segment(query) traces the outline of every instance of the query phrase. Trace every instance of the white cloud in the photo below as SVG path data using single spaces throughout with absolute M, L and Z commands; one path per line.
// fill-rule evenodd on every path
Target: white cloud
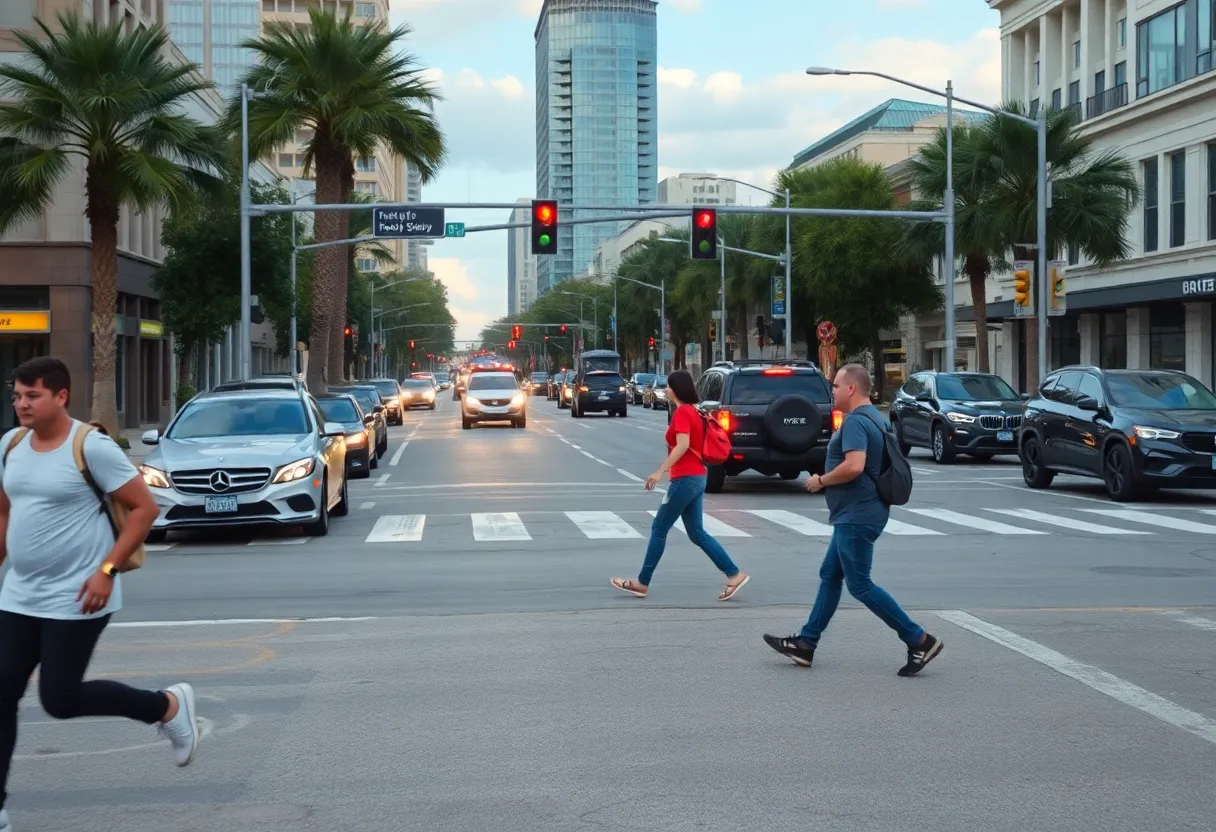
M 740 74 L 732 72 L 716 72 L 708 77 L 705 84 L 705 89 L 713 96 L 714 100 L 720 103 L 727 103 L 736 101 L 743 89 L 743 80 Z
M 675 86 L 681 89 L 691 89 L 697 80 L 697 75 L 692 69 L 673 69 L 660 66 L 657 70 L 657 79 L 660 84 L 665 84 Z
M 669 0 L 671 6 L 681 12 L 686 13 L 697 12 L 701 11 L 702 5 L 701 0 Z
M 475 70 L 468 68 L 462 68 L 457 74 L 455 81 L 458 86 L 476 89 L 483 89 L 486 85 L 484 79 Z
M 463 300 L 477 301 L 481 293 L 470 277 L 466 266 L 460 259 L 452 258 L 428 258 L 428 269 L 447 287 L 450 298 L 459 298 Z
M 516 77 L 511 74 L 500 79 L 492 80 L 491 85 L 509 99 L 520 99 L 524 98 L 526 90 L 522 82 Z
M 880 11 L 884 11 L 910 9 L 918 9 L 923 8 L 928 5 L 928 0 L 878 0 L 878 7 Z

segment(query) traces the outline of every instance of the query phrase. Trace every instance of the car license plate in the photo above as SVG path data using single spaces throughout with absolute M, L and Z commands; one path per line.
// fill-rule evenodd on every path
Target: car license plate
M 1007 442 L 1013 441 L 1013 431 L 1001 431 L 997 433 L 997 437 L 998 441 Z
M 600 400 L 607 400 L 609 397 L 607 393 L 602 393 L 598 396 Z
M 207 496 L 205 502 L 205 513 L 209 514 L 220 513 L 235 513 L 238 509 L 238 498 L 234 495 L 227 495 L 223 496 Z

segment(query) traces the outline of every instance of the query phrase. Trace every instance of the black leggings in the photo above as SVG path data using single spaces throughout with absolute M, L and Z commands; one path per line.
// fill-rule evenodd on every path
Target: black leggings
M 162 692 L 139 690 L 117 682 L 104 680 L 82 681 L 99 637 L 109 621 L 110 616 L 81 620 L 62 620 L 38 618 L 0 610 L 0 808 L 4 805 L 8 775 L 17 735 L 18 707 L 35 668 L 40 666 L 39 693 L 42 705 L 47 714 L 57 719 L 91 716 L 119 716 L 149 724 L 160 722 L 168 708 L 168 696 Z

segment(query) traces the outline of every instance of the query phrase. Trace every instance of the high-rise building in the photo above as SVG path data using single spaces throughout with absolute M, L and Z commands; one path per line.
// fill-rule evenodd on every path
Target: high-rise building
M 510 229 L 508 236 L 507 270 L 508 284 L 508 315 L 516 315 L 527 311 L 535 300 L 537 293 L 537 257 L 531 253 L 530 229 L 526 227 Z M 520 206 L 512 211 L 509 222 L 514 223 L 528 222 L 531 214 L 531 201 L 527 198 L 522 198 L 516 201 Z
M 383 147 L 374 156 L 356 160 L 355 191 L 377 202 L 401 202 L 405 186 L 405 161 Z M 285 23 L 297 27 L 309 27 L 309 9 L 319 6 L 317 0 L 261 0 L 261 20 L 263 28 L 269 23 Z M 388 22 L 389 0 L 326 0 L 323 8 L 340 16 L 350 15 L 355 21 L 369 25 Z M 304 144 L 312 138 L 311 131 L 304 130 L 297 133 L 294 141 L 281 148 L 270 161 L 280 175 L 286 178 L 303 178 Z M 399 239 L 385 242 L 397 264 L 406 264 L 405 245 Z M 384 269 L 374 258 L 356 255 L 356 267 L 369 272 Z M 308 179 L 315 179 L 315 168 L 309 170 Z
M 188 60 L 198 64 L 206 78 L 215 82 L 222 97 L 227 101 L 237 93 L 240 78 L 254 62 L 254 54 L 249 50 L 241 48 L 240 44 L 259 35 L 259 8 L 262 0 L 168 0 L 169 24 L 172 38 Z
M 736 204 L 736 183 L 719 179 L 712 174 L 704 173 L 682 173 L 677 176 L 668 177 L 660 182 L 658 188 L 658 200 L 659 204 L 732 205 Z
M 567 204 L 635 205 L 655 202 L 657 194 L 657 0 L 544 0 L 535 32 L 537 195 Z M 600 242 L 619 233 L 626 223 L 602 223 L 564 227 L 558 237 L 558 254 L 538 259 L 538 291 L 542 294 L 555 284 L 569 278 L 591 260 Z
M 410 270 L 428 271 L 428 249 L 434 242 L 430 240 L 410 240 L 405 242 L 406 264 Z M 422 174 L 415 166 L 403 161 L 402 170 L 405 178 L 401 191 L 404 195 L 404 201 L 410 203 L 418 203 L 422 201 Z

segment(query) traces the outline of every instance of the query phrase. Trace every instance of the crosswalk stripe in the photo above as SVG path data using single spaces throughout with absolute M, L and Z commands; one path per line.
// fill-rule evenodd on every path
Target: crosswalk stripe
M 1216 620 L 1195 616 L 1180 610 L 1167 610 L 1160 613 L 1181 623 L 1184 623 L 1196 628 L 1212 632 L 1216 632 Z
M 384 515 L 379 517 L 364 542 L 369 543 L 417 542 L 422 540 L 425 524 L 425 515 Z
M 1188 520 L 1134 510 L 1116 509 L 1081 509 L 1084 511 L 1123 520 L 1175 530 L 1204 534 L 1216 534 L 1216 525 L 1203 524 Z
M 471 515 L 475 540 L 485 542 L 528 541 L 532 540 L 518 513 L 512 512 L 504 513 L 476 513 Z
M 618 515 L 613 512 L 605 511 L 575 511 L 564 513 L 574 523 L 588 539 L 622 539 L 641 538 L 641 534 Z
M 255 539 L 248 542 L 247 546 L 293 545 L 301 545 L 311 541 L 311 537 L 302 537 L 269 538 L 261 539 Z
M 702 526 L 712 537 L 752 537 L 749 533 L 734 527 L 708 514 L 702 514 Z M 677 519 L 674 525 L 680 532 L 688 533 L 681 518 Z M 653 517 L 658 513 L 653 510 L 648 513 Z
M 166 551 L 174 547 L 177 543 L 167 543 L 163 544 L 145 544 L 145 550 L 149 552 L 157 552 Z
M 1073 518 L 1057 516 L 1029 509 L 985 509 L 989 511 L 1080 531 L 1109 535 L 1152 535 L 1152 532 L 1116 528 L 1090 523 Z
M 1040 530 L 1017 527 L 979 517 L 972 516 L 946 509 L 923 508 L 921 509 L 906 509 L 914 513 L 937 520 L 992 533 L 1004 535 L 1040 535 L 1049 533 Z
M 933 535 L 940 536 L 945 533 L 925 528 L 893 519 L 889 519 L 884 529 L 884 533 L 889 533 L 895 535 L 907 536 L 918 535 L 922 536 L 927 535 Z
M 810 519 L 792 512 L 783 510 L 745 510 L 749 513 L 807 536 L 832 536 L 833 530 L 831 526 Z

